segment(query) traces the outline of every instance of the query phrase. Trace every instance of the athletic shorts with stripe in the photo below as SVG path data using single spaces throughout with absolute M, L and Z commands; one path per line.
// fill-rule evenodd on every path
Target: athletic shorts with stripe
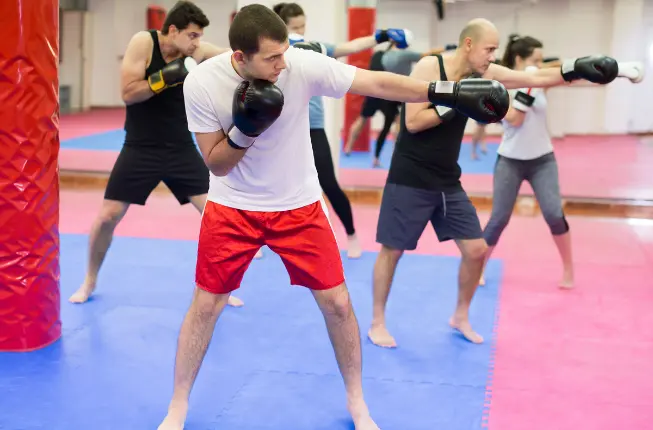
M 239 210 L 208 201 L 204 210 L 200 228 L 196 269 L 196 285 L 201 289 L 214 294 L 226 294 L 239 288 L 245 273 L 258 249 L 264 244 L 279 255 L 289 275 L 291 284 L 306 287 L 313 290 L 324 290 L 338 286 L 344 282 L 344 271 L 340 254 L 324 201 L 320 200 L 312 204 L 296 209 L 277 212 L 266 212 Z

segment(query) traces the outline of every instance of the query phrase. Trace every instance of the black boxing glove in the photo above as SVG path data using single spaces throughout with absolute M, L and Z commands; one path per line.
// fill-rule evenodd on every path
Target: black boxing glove
M 565 81 L 570 82 L 575 80 L 584 79 L 593 83 L 600 84 L 607 84 L 611 82 L 617 77 L 619 69 L 617 61 L 611 57 L 603 56 L 587 56 L 581 58 L 566 60 L 562 63 L 561 69 L 561 73 Z
M 326 47 L 324 44 L 317 42 L 298 42 L 293 45 L 293 47 L 301 49 L 313 51 L 319 53 L 326 55 L 327 53 Z
M 280 115 L 284 104 L 284 96 L 280 89 L 269 81 L 257 79 L 257 80 L 242 82 L 237 88 L 233 97 L 232 112 L 233 126 L 228 135 L 228 144 L 235 149 L 246 149 L 254 143 L 255 139 L 273 124 Z
M 504 86 L 497 81 L 482 79 L 466 79 L 459 82 L 445 81 L 434 81 L 430 83 L 428 93 L 429 101 L 435 105 L 449 107 L 482 124 L 494 123 L 502 120 L 508 111 L 510 104 L 510 97 Z
M 148 78 L 148 83 L 151 90 L 156 94 L 161 92 L 168 88 L 181 84 L 185 79 L 191 69 L 197 66 L 197 62 L 191 57 L 182 57 L 169 63 L 160 70 L 151 74 Z

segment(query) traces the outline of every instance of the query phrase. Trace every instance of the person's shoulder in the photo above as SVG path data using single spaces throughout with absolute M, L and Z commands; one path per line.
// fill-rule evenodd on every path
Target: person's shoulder
M 427 55 L 419 59 L 415 64 L 417 68 L 424 69 L 431 69 L 434 71 L 439 72 L 440 65 L 437 56 L 433 55 Z M 446 60 L 443 56 L 443 61 L 446 62 Z
M 146 48 L 152 48 L 154 43 L 152 34 L 149 31 L 144 30 L 136 32 L 130 39 L 129 45 L 133 47 Z
M 231 51 L 228 51 L 208 59 L 200 63 L 191 71 L 189 75 L 193 75 L 197 77 L 197 79 L 205 79 L 209 76 L 217 72 L 218 73 L 223 70 L 227 70 L 227 66 L 231 68 Z

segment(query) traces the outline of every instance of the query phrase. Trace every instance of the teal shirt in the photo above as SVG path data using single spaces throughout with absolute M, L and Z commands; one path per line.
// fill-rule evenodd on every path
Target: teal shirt
M 315 96 L 310 99 L 309 104 L 309 121 L 311 129 L 325 129 L 324 118 L 324 113 L 323 96 Z M 323 43 L 326 48 L 326 54 L 330 57 L 334 57 L 335 45 Z

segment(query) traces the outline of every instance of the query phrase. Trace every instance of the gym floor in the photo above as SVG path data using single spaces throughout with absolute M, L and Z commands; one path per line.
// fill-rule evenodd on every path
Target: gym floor
M 653 221 L 570 216 L 576 269 L 576 289 L 557 289 L 561 266 L 545 222 L 539 217 L 513 217 L 488 267 L 486 286 L 479 288 L 471 310 L 472 324 L 487 339 L 484 345 L 471 345 L 449 329 L 447 322 L 455 302 L 458 255 L 454 243 L 438 244 L 432 229 L 427 229 L 416 251 L 408 253 L 400 263 L 388 309 L 388 323 L 400 346 L 393 351 L 375 347 L 364 337 L 371 319 L 371 274 L 378 246 L 374 241 L 378 206 L 354 205 L 356 227 L 366 252 L 360 260 L 342 260 L 362 333 L 365 392 L 373 415 L 383 430 L 477 429 L 486 426 L 496 430 L 646 429 L 653 419 L 653 375 L 650 365 L 653 360 L 653 312 Z M 177 334 L 192 294 L 199 215 L 191 206 L 180 207 L 171 195 L 155 192 L 144 207 L 132 206 L 118 229 L 99 279 L 98 294 L 85 305 L 70 305 L 66 299 L 83 282 L 89 229 L 102 201 L 102 190 L 63 189 L 61 193 L 61 312 L 64 330 L 61 341 L 33 353 L 0 354 L 1 429 L 154 429 L 165 414 L 171 390 Z M 253 262 L 237 295 L 245 300 L 245 308 L 227 308 L 219 323 L 192 395 L 187 429 L 285 429 L 354 429 L 345 409 L 343 388 L 321 315 L 305 288 L 291 287 L 280 258 L 266 249 L 264 258 Z M 101 130 L 103 119 L 71 130 L 62 119 L 62 151 L 112 152 L 108 149 L 69 149 L 73 138 L 120 131 Z M 336 217 L 332 216 L 340 244 L 346 244 L 345 233 Z M 480 212 L 483 224 L 489 214 Z

